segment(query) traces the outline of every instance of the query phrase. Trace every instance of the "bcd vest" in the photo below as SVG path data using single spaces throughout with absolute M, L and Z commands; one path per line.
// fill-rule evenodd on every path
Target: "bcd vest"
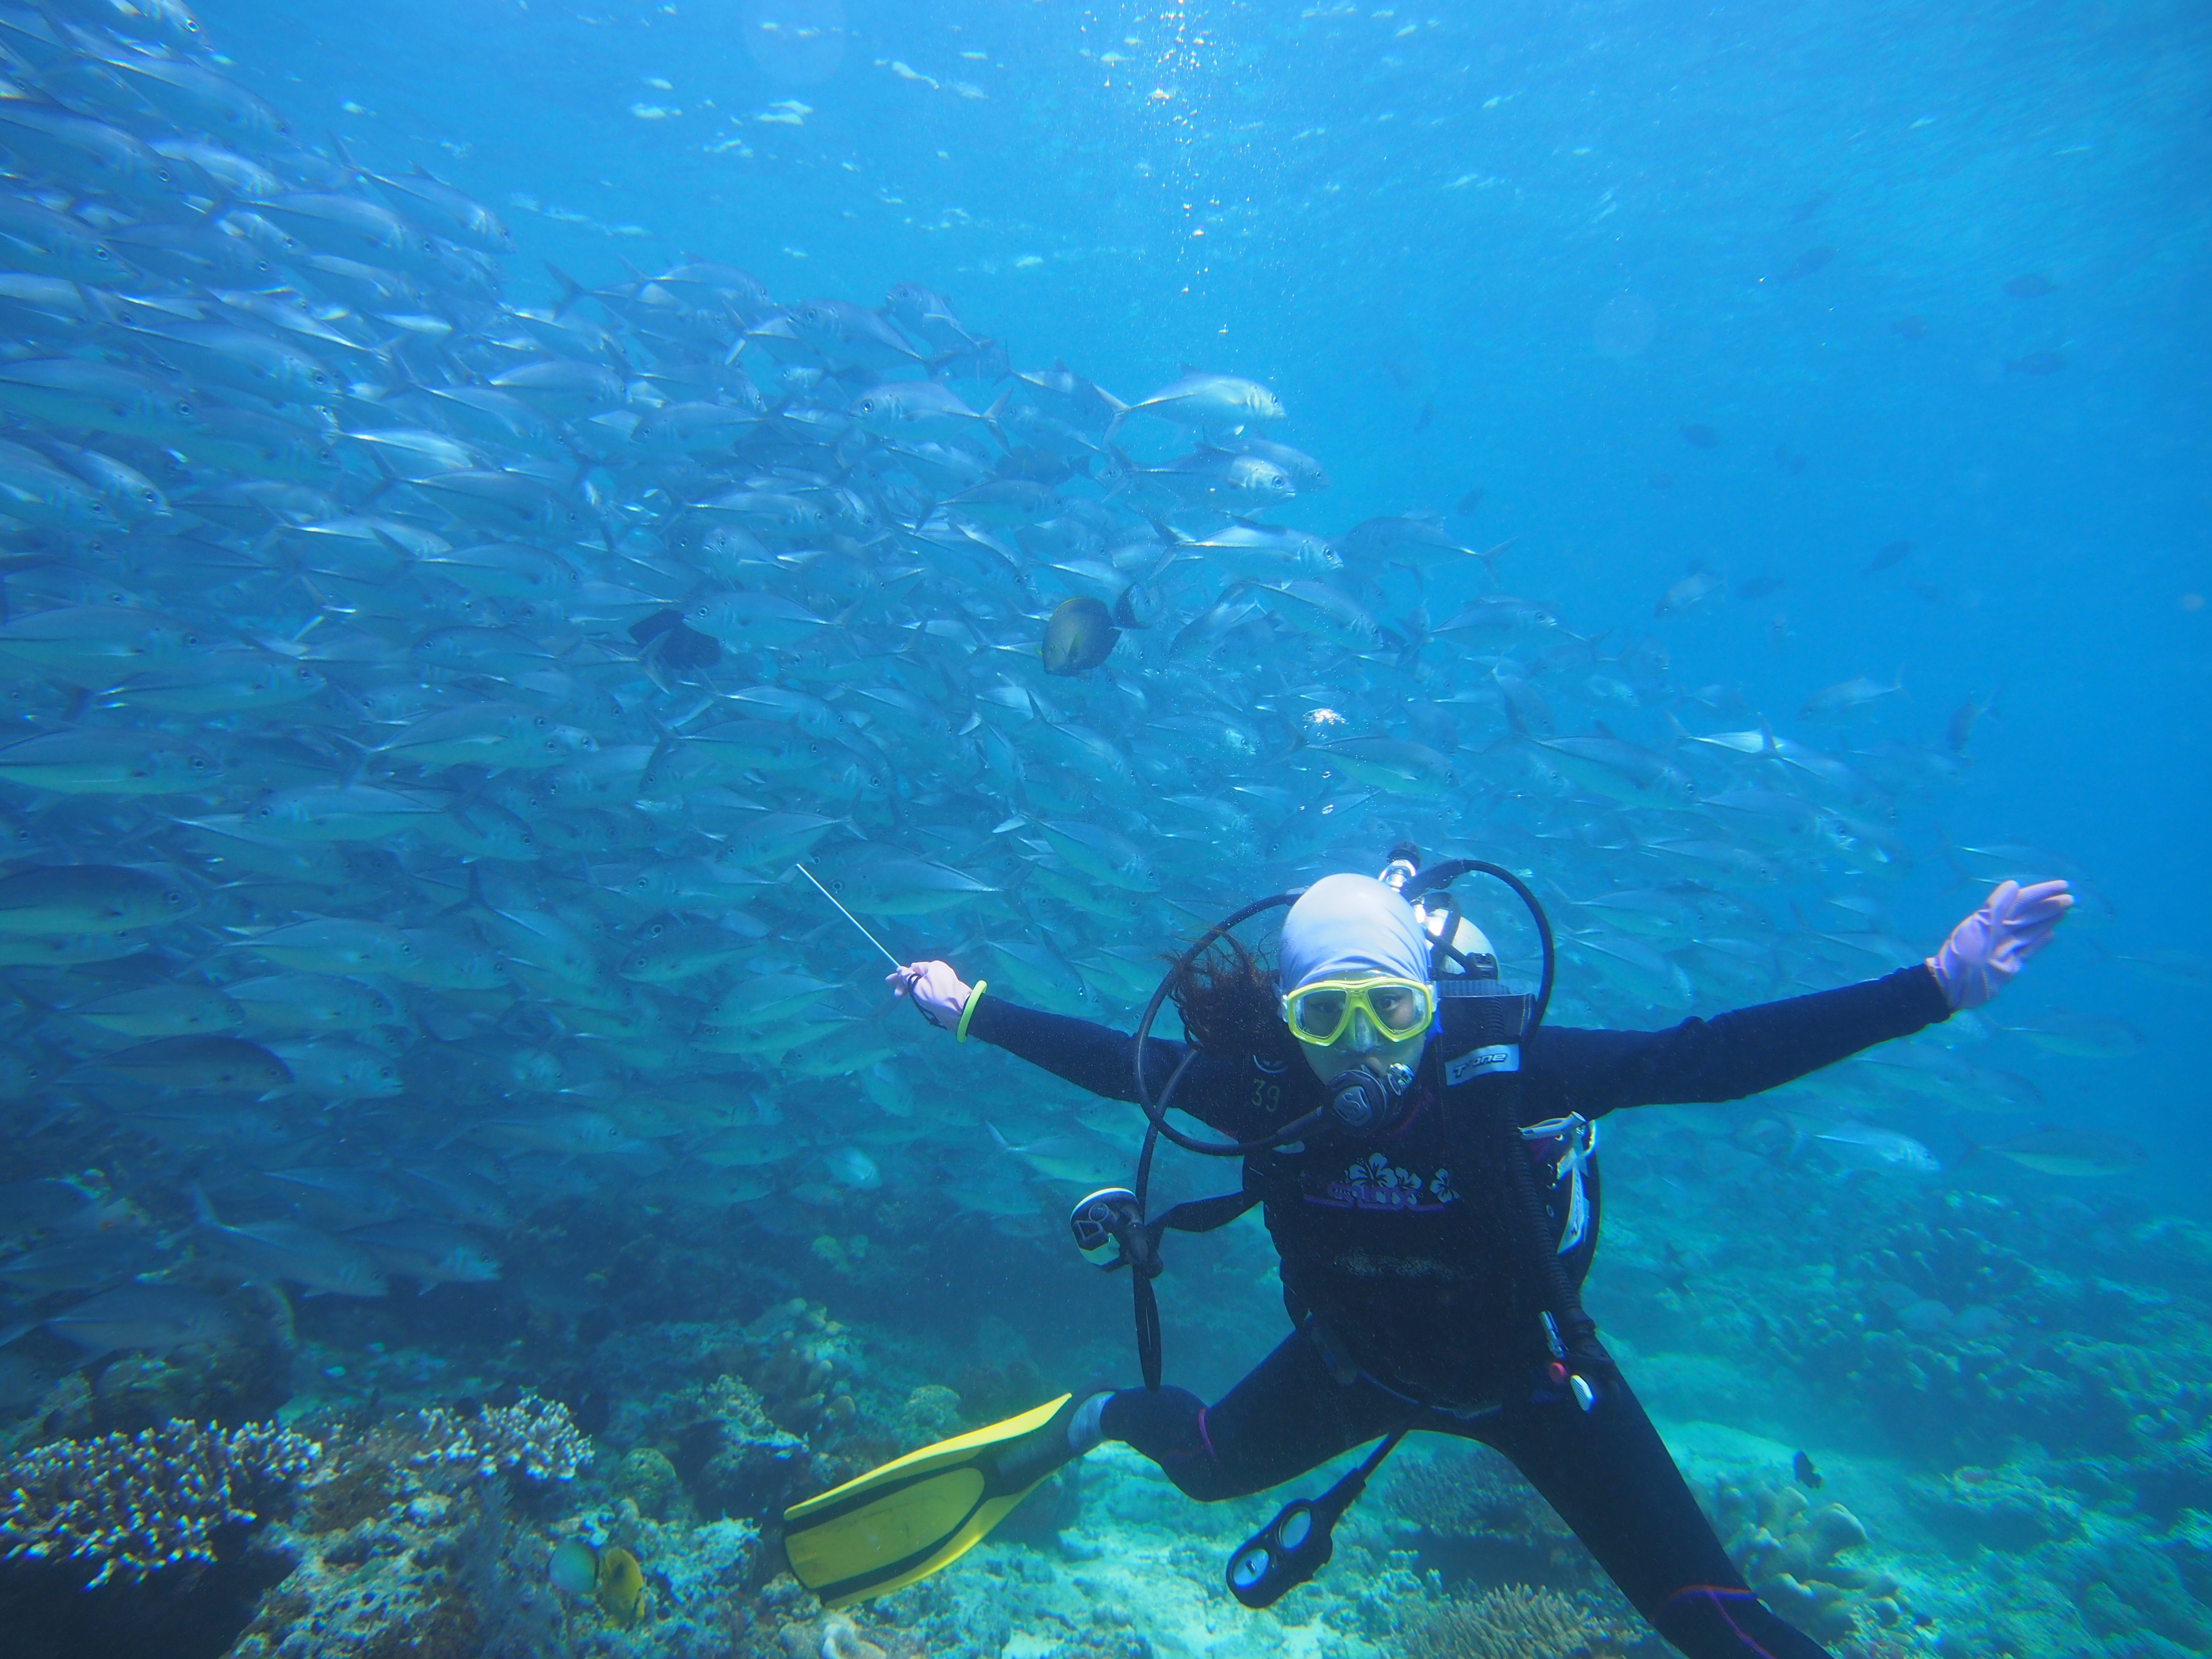
M 1286 1305 L 1295 1322 L 1308 1323 L 1343 1381 L 1353 1370 L 1409 1397 L 1462 1410 L 1485 1408 L 1560 1352 L 1550 1307 L 1556 1286 L 1539 1253 L 1555 1255 L 1571 1300 L 1596 1246 L 1600 1202 L 1595 1126 L 1577 1115 L 1530 1126 L 1522 1123 L 1521 1055 L 1531 1000 L 1489 981 L 1443 981 L 1440 1023 L 1408 1091 L 1408 1109 L 1384 1133 L 1356 1135 L 1340 1127 L 1244 1159 L 1244 1194 L 1264 1204 L 1264 1219 L 1280 1255 Z M 1534 1224 L 1507 1158 L 1524 1159 L 1543 1218 Z

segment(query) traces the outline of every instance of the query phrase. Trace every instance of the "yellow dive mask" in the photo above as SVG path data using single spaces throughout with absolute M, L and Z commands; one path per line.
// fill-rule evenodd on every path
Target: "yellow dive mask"
M 1282 1012 L 1293 1035 L 1303 1042 L 1321 1048 L 1337 1043 L 1350 1029 L 1355 1014 L 1364 1013 L 1382 1041 L 1400 1041 L 1422 1032 L 1432 1020 L 1436 1007 L 1435 988 L 1427 982 L 1398 978 L 1322 979 L 1301 986 L 1282 997 Z

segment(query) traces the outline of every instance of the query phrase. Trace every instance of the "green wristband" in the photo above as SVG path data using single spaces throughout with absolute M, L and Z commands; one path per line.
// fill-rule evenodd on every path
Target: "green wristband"
M 988 987 L 988 980 L 979 980 L 973 988 L 962 1012 L 956 1030 L 956 1041 L 962 1042 L 967 1042 L 970 1019 Z

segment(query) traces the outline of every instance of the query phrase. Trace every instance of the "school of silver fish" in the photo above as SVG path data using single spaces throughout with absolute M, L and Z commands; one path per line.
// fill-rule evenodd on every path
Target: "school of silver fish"
M 1016 1238 L 1054 1231 L 1071 1184 L 1119 1176 L 1134 1143 L 1126 1119 L 1024 1092 L 979 1099 L 969 1064 L 882 992 L 882 961 L 794 871 L 799 860 L 903 957 L 942 954 L 1029 1004 L 1126 1023 L 1157 981 L 1161 951 L 1243 899 L 1333 868 L 1372 868 L 1399 836 L 1526 871 L 1551 907 L 1563 954 L 1557 1021 L 1645 1024 L 1887 971 L 1936 943 L 1899 937 L 1890 896 L 1915 856 L 1982 879 L 2080 873 L 2029 848 L 1947 848 L 1928 826 L 1984 703 L 1928 746 L 1853 735 L 1898 718 L 1896 685 L 1868 678 L 1813 695 L 1788 736 L 1720 690 L 1678 686 L 1659 643 L 1613 629 L 1650 607 L 1512 598 L 1509 547 L 1467 547 L 1435 516 L 1374 518 L 1328 536 L 1278 521 L 1328 483 L 1264 385 L 1199 371 L 1127 402 L 1063 367 L 1028 370 L 927 289 L 783 304 L 743 270 L 702 258 L 530 307 L 501 299 L 514 241 L 494 213 L 426 172 L 374 173 L 226 77 L 174 0 L 0 6 L 0 794 L 10 860 L 0 882 L 0 975 L 13 995 L 0 1073 L 11 1182 L 0 1186 L 0 1322 L 98 1353 L 222 1339 L 232 1317 L 215 1292 L 242 1280 L 348 1297 L 500 1278 L 517 1223 L 562 1197 L 726 1211 L 801 1237 L 869 1194 L 927 1190 Z M 1866 1120 L 1977 1109 L 2033 1118 L 2036 1085 L 1979 1057 L 1958 1021 L 1943 1041 L 1889 1048 L 1794 1096 L 1789 1152 L 1908 1173 L 1934 1166 L 1926 1149 Z M 2100 1051 L 2134 1035 L 2088 1021 L 2051 1036 Z M 1530 939 L 1501 914 L 1498 940 L 1524 966 Z

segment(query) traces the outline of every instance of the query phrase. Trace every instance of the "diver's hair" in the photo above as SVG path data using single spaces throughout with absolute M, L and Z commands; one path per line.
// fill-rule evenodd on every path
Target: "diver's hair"
M 1284 1058 L 1291 1042 L 1280 1014 L 1275 971 L 1233 937 L 1224 937 L 1176 974 L 1169 990 L 1189 1042 L 1203 1051 L 1224 1057 L 1249 1054 L 1265 1058 Z

